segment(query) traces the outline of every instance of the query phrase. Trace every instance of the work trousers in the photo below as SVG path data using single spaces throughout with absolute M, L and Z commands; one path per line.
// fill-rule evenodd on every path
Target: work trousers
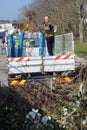
M 47 43 L 47 47 L 48 53 L 51 57 L 54 53 L 54 36 L 46 38 Z

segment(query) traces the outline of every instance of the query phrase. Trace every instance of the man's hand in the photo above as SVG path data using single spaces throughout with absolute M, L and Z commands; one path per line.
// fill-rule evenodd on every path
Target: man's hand
M 47 26 L 45 26 L 44 29 L 46 31 L 50 30 L 51 29 Z

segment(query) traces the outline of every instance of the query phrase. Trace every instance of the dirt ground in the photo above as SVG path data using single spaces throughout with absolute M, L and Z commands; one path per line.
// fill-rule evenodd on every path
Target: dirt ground
M 2 39 L 0 39 L 0 82 L 5 86 L 7 86 L 8 82 L 8 75 L 7 64 L 7 60 L 6 55 L 2 55 L 2 47 L 3 49 Z

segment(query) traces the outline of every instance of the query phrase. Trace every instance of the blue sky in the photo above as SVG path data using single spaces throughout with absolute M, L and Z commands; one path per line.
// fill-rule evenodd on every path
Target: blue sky
M 21 7 L 29 3 L 29 1 L 33 1 L 31 0 L 0 0 L 0 20 L 14 20 L 18 19 L 18 14 L 20 7 Z

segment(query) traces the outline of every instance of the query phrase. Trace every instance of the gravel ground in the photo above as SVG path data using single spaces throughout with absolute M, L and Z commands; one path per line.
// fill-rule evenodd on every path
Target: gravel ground
M 8 84 L 8 73 L 6 61 L 7 61 L 6 55 L 2 55 L 2 48 L 3 46 L 1 41 L 2 41 L 0 38 L 0 82 L 5 86 L 9 85 Z

